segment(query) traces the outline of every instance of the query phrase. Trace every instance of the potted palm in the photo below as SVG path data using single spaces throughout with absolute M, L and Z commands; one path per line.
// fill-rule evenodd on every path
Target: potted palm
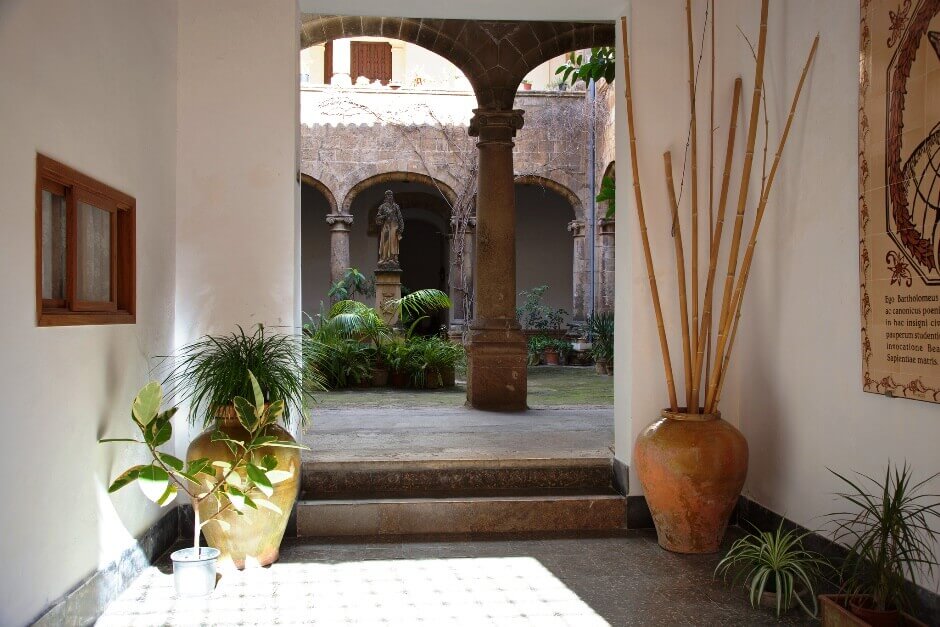
M 858 473 L 858 478 L 854 480 L 830 470 L 847 487 L 847 491 L 837 494 L 850 508 L 831 515 L 836 525 L 835 539 L 848 545 L 848 554 L 842 565 L 842 595 L 821 595 L 823 625 L 865 625 L 886 626 L 923 624 L 904 612 L 912 609 L 909 581 L 915 581 L 918 571 L 930 577 L 937 562 L 934 553 L 935 542 L 940 534 L 936 530 L 940 512 L 940 502 L 936 502 L 937 495 L 923 493 L 924 486 L 935 479 L 940 472 L 914 484 L 911 470 L 905 463 L 901 468 L 889 463 L 884 478 L 880 480 Z
M 261 450 L 261 455 L 272 455 L 278 462 L 278 467 L 292 473 L 292 477 L 277 485 L 269 500 L 277 506 L 277 511 L 267 508 L 242 512 L 227 511 L 219 517 L 223 524 L 204 528 L 208 542 L 221 551 L 221 559 L 230 560 L 240 569 L 250 560 L 265 566 L 277 560 L 280 546 L 299 489 L 300 447 L 287 429 L 296 423 L 306 424 L 308 386 L 318 380 L 315 372 L 305 381 L 299 337 L 269 332 L 260 325 L 250 334 L 240 327 L 229 335 L 207 336 L 182 348 L 176 356 L 176 362 L 163 381 L 168 393 L 189 404 L 190 424 L 200 425 L 205 429 L 190 444 L 187 454 L 188 461 L 204 458 L 235 460 L 237 451 L 218 434 L 231 441 L 247 441 L 249 434 L 240 420 L 235 398 L 255 398 L 255 383 L 264 403 L 280 402 L 284 408 L 277 414 L 279 420 L 267 425 L 263 435 L 264 440 L 293 443 L 293 448 L 285 446 Z M 211 514 L 212 503 L 201 502 L 203 518 Z M 225 523 L 231 528 L 223 532 Z M 253 372 L 251 379 L 244 373 Z
M 132 466 L 116 477 L 109 486 L 109 494 L 136 482 L 145 496 L 163 508 L 172 503 L 180 491 L 189 496 L 194 508 L 193 546 L 175 551 L 172 556 L 176 594 L 181 597 L 206 596 L 214 590 L 216 579 L 216 562 L 220 555 L 218 547 L 200 547 L 200 533 L 216 526 L 222 534 L 230 531 L 227 514 L 245 515 L 249 511 L 263 510 L 282 513 L 272 498 L 277 486 L 295 476 L 296 468 L 284 471 L 277 456 L 269 452 L 283 447 L 296 448 L 295 442 L 278 440 L 268 435 L 271 426 L 276 423 L 285 409 L 282 400 L 266 403 L 254 376 L 249 372 L 254 402 L 238 396 L 232 401 L 246 437 L 241 440 L 230 439 L 223 431 L 215 431 L 211 438 L 225 444 L 232 454 L 219 457 L 202 457 L 185 461 L 157 449 L 172 438 L 172 418 L 178 408 L 160 411 L 163 398 L 162 385 L 153 381 L 141 389 L 132 404 L 131 417 L 142 438 L 103 438 L 98 442 L 128 442 L 146 446 L 152 460 L 150 464 Z
M 591 351 L 595 361 L 595 369 L 598 374 L 612 374 L 612 366 L 614 347 L 614 312 L 600 312 L 589 317 L 587 328 L 592 340 Z
M 818 608 L 815 593 L 815 586 L 828 564 L 820 554 L 804 549 L 802 542 L 810 533 L 799 533 L 794 530 L 784 531 L 782 521 L 776 530 L 771 532 L 755 531 L 735 541 L 716 568 L 714 575 L 732 579 L 734 585 L 744 584 L 749 591 L 749 596 L 752 607 L 765 606 L 775 609 L 777 617 L 798 604 L 809 617 L 816 618 Z M 811 605 L 807 605 L 807 597 Z

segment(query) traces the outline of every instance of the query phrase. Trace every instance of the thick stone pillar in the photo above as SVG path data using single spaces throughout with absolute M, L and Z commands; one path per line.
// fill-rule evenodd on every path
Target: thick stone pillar
M 332 284 L 342 279 L 346 271 L 350 266 L 350 258 L 349 239 L 350 227 L 353 221 L 353 216 L 348 214 L 332 213 L 326 216 L 327 223 L 331 226 L 330 249 L 330 280 Z
M 587 251 L 585 244 L 585 223 L 581 220 L 573 220 L 566 226 L 572 235 L 573 247 L 573 261 L 572 272 L 573 276 L 572 313 L 573 321 L 584 321 L 586 312 L 585 301 L 586 287 L 589 281 Z
M 349 86 L 353 83 L 350 75 L 351 67 L 351 40 L 347 39 L 336 39 L 332 41 L 332 73 L 330 79 L 330 84 L 345 86 Z
M 595 310 L 599 312 L 610 312 L 614 310 L 615 260 L 615 219 L 602 218 L 597 221 L 596 276 L 596 297 Z
M 513 163 L 513 137 L 523 124 L 523 110 L 475 109 L 469 128 L 470 135 L 479 137 L 478 190 L 476 202 L 477 227 L 474 275 L 474 312 L 468 336 L 468 370 L 467 393 L 468 403 L 475 408 L 508 411 L 525 409 L 527 391 L 526 368 L 526 342 L 516 318 L 515 197 Z

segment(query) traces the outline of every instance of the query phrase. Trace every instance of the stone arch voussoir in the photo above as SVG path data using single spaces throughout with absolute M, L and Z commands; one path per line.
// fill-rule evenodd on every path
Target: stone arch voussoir
M 406 171 L 384 171 L 361 177 L 358 182 L 351 186 L 344 196 L 341 208 L 342 213 L 350 213 L 354 201 L 361 192 L 371 187 L 385 183 L 406 182 L 424 184 L 439 191 L 449 205 L 453 206 L 457 199 L 457 195 L 450 184 L 441 180 L 420 172 Z
M 301 183 L 307 185 L 321 193 L 326 199 L 330 208 L 330 213 L 336 213 L 338 208 L 335 197 L 329 186 L 322 181 L 306 173 L 301 173 Z

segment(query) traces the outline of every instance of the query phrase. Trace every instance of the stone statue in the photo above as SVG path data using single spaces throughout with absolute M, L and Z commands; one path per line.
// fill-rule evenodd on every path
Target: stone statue
M 402 237 L 404 229 L 404 222 L 399 205 L 395 203 L 392 191 L 388 190 L 385 194 L 385 200 L 378 210 L 376 217 L 376 222 L 381 229 L 380 234 L 378 256 L 378 268 L 383 269 L 400 269 L 399 262 L 399 241 Z

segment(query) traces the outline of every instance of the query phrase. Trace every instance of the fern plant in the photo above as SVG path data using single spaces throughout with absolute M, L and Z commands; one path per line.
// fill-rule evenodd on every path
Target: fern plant
M 305 425 L 308 415 L 307 391 L 299 338 L 293 335 L 269 332 L 259 324 L 252 333 L 248 333 L 240 326 L 230 335 L 206 336 L 180 349 L 175 356 L 166 359 L 176 359 L 162 383 L 167 389 L 168 396 L 176 396 L 179 402 L 189 402 L 189 419 L 191 424 L 201 424 L 206 427 L 213 425 L 217 409 L 231 404 L 234 397 L 252 398 L 253 391 L 245 372 L 251 371 L 258 382 L 266 403 L 281 399 L 285 405 L 282 420 L 288 426 L 297 418 Z
M 782 521 L 776 530 L 771 532 L 755 531 L 735 541 L 725 556 L 717 565 L 715 575 L 726 579 L 730 577 L 735 586 L 743 582 L 749 588 L 749 596 L 752 607 L 758 607 L 761 597 L 766 590 L 776 592 L 776 613 L 778 617 L 796 602 L 810 616 L 815 618 L 818 611 L 815 588 L 828 564 L 822 556 L 803 547 L 802 541 L 809 533 L 799 533 L 794 530 L 784 531 Z M 811 607 L 806 604 L 799 588 L 804 589 L 811 601 Z

